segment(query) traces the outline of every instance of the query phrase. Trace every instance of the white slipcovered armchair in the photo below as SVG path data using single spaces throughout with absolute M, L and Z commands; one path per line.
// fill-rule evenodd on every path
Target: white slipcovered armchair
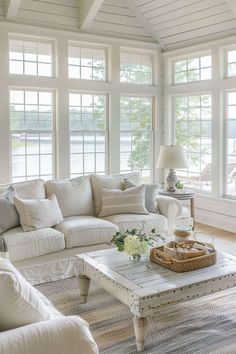
M 0 354 L 98 354 L 98 348 L 90 332 L 88 324 L 78 316 L 72 316 L 66 317 L 56 310 L 48 299 L 25 280 L 21 274 L 13 267 L 9 260 L 0 258 L 0 350 Z

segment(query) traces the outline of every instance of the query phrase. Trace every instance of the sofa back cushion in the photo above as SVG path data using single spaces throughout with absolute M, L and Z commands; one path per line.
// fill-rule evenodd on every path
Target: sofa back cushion
M 15 190 L 18 197 L 24 199 L 43 199 L 46 197 L 45 190 L 45 184 L 44 180 L 40 179 L 35 179 L 37 180 L 32 180 L 23 182 L 15 183 L 4 185 L 0 185 L 0 194 L 2 194 L 7 191 L 10 186 L 13 185 Z
M 118 189 L 123 190 L 124 188 L 124 179 L 126 178 L 138 185 L 141 183 L 140 175 L 138 172 L 136 172 L 124 174 L 109 176 L 95 175 L 91 175 L 91 180 L 93 192 L 94 202 L 95 211 L 95 215 L 98 215 L 101 210 L 102 204 L 102 199 L 101 195 L 102 191 L 103 188 L 110 189 Z
M 52 306 L 49 300 L 29 283 L 24 278 L 7 259 L 1 258 L 0 259 L 0 331 L 3 331 L 41 321 L 43 321 L 63 316 Z
M 124 191 L 117 189 L 102 189 L 102 208 L 99 214 L 99 217 L 103 217 L 118 214 L 149 214 L 145 206 L 145 185 L 138 186 L 132 187 Z
M 72 179 L 66 180 L 52 180 L 46 182 L 46 192 L 47 196 L 54 194 L 56 195 L 63 217 L 85 215 L 94 216 L 94 208 L 92 190 L 90 179 L 91 178 L 87 176 L 83 176 Z

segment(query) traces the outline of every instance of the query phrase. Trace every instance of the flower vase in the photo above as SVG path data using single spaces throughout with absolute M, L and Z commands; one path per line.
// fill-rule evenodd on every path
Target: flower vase
M 129 256 L 130 260 L 134 262 L 137 262 L 141 260 L 141 255 L 139 254 L 133 254 Z

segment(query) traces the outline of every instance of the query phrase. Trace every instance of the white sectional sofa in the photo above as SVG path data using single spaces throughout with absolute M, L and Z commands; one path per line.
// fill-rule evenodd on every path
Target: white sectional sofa
M 141 183 L 139 173 L 130 173 L 125 175 L 107 176 L 93 175 L 66 180 L 44 181 L 40 179 L 12 184 L 18 197 L 24 199 L 44 199 L 51 195 L 55 194 L 64 219 L 61 223 L 52 228 L 46 228 L 24 232 L 20 224 L 6 231 L 1 234 L 8 249 L 9 258 L 27 279 L 34 284 L 60 279 L 74 275 L 73 267 L 76 254 L 89 251 L 108 247 L 113 235 L 119 230 L 123 230 L 135 228 L 144 228 L 148 233 L 153 228 L 164 234 L 171 231 L 174 227 L 176 217 L 181 211 L 181 205 L 176 199 L 158 195 L 156 199 L 159 213 L 139 214 L 120 214 L 103 217 L 98 217 L 98 211 L 101 206 L 101 188 L 111 188 L 122 189 L 125 177 L 137 185 Z M 7 191 L 10 185 L 1 185 L 0 190 L 0 195 Z

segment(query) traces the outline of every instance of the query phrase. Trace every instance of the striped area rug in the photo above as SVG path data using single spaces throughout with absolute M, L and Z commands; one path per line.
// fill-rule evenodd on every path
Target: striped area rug
M 236 354 L 236 289 L 229 289 L 229 290 L 180 304 L 170 306 L 157 311 L 150 321 L 144 354 Z M 66 315 L 74 315 L 78 314 L 90 324 L 91 331 L 99 347 L 100 354 L 129 354 L 137 353 L 135 343 L 132 321 L 132 316 L 127 307 L 123 305 L 112 296 L 100 289 L 92 285 L 90 289 L 89 298 L 87 304 L 81 304 L 78 286 L 76 278 L 69 278 L 71 279 L 62 280 L 37 286 L 37 288 L 51 300 L 57 309 Z

